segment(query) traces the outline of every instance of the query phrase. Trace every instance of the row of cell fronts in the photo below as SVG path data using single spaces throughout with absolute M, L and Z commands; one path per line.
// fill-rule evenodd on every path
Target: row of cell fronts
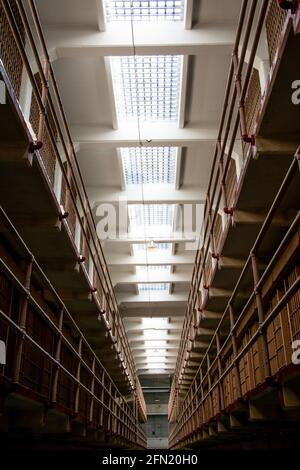
M 55 90 L 55 83 L 54 78 L 48 77 L 49 83 L 46 87 L 39 72 L 33 72 L 37 90 L 33 89 L 30 83 L 29 75 L 25 70 L 24 61 L 18 47 L 4 10 L 0 4 L 0 58 L 16 97 L 20 102 L 24 117 L 34 140 L 39 140 L 43 143 L 39 152 L 45 176 L 55 195 L 78 253 L 84 261 L 82 265 L 86 270 L 92 288 L 97 294 L 102 309 L 106 311 L 106 318 L 111 324 L 111 328 L 115 328 L 113 311 L 116 307 L 110 294 L 111 286 L 105 261 L 97 240 L 96 234 L 90 218 L 86 217 L 88 206 L 76 161 L 76 155 L 70 151 L 72 144 Z M 19 31 L 25 46 L 28 40 L 16 2 L 12 0 L 10 2 Z M 30 93 L 31 98 L 26 100 L 31 104 L 26 109 L 21 105 L 26 84 L 26 93 Z M 45 87 L 49 97 L 46 101 L 44 114 L 40 101 Z
M 47 78 L 39 72 L 35 72 L 37 64 L 32 68 L 31 73 L 25 71 L 25 61 L 18 47 L 4 8 L 0 4 L 0 58 L 2 62 L 10 84 L 21 107 L 25 121 L 33 140 L 42 144 L 35 156 L 40 165 L 52 195 L 55 198 L 60 217 L 75 249 L 75 255 L 85 274 L 92 297 L 100 310 L 105 326 L 118 345 L 118 349 L 122 356 L 124 365 L 128 369 L 131 380 L 135 379 L 133 360 L 127 339 L 124 326 L 119 313 L 110 278 L 99 240 L 78 164 L 74 148 L 65 118 L 54 75 L 50 74 Z M 19 3 L 12 0 L 10 2 L 24 47 L 23 54 L 34 55 L 29 46 L 30 42 L 19 11 Z M 142 397 L 139 385 L 137 383 L 137 392 L 142 402 Z M 44 110 L 40 102 L 46 93 L 43 103 Z M 24 99 L 26 93 L 31 96 Z M 42 61 L 44 65 L 45 58 L 43 56 Z M 34 80 L 36 88 L 32 85 Z M 25 107 L 23 100 L 27 103 Z
M 300 270 L 299 231 L 297 231 L 285 252 L 278 261 L 264 285 L 261 294 L 264 317 L 263 321 L 259 321 L 256 298 L 248 302 L 240 315 L 235 316 L 233 329 L 229 323 L 224 322 L 224 330 L 220 340 L 220 352 L 216 361 L 217 347 L 211 347 L 208 361 L 203 360 L 192 385 L 181 407 L 177 422 L 173 424 L 171 443 L 186 439 L 212 421 L 217 420 L 227 412 L 234 409 L 242 400 L 245 404 L 253 397 L 260 393 L 271 384 L 278 388 L 278 406 L 284 405 L 280 393 L 281 384 L 288 382 L 292 379 L 296 381 L 293 386 L 293 395 L 298 396 L 300 404 L 300 388 L 299 384 L 300 370 L 300 295 L 299 282 Z
M 86 342 L 69 314 L 60 307 L 55 300 L 49 297 L 49 293 L 41 288 L 40 282 L 36 282 L 36 272 L 32 272 L 30 286 L 25 289 L 26 279 L 26 261 L 10 256 L 6 247 L 1 240 L 0 247 L 1 262 L 0 269 L 0 340 L 5 347 L 5 363 L 0 366 L 0 390 L 4 397 L 17 388 L 23 393 L 30 392 L 30 396 L 47 407 L 55 407 L 68 416 L 77 418 L 94 429 L 100 429 L 109 434 L 121 437 L 134 443 L 138 439 L 139 429 L 132 409 L 118 391 L 107 373 Z

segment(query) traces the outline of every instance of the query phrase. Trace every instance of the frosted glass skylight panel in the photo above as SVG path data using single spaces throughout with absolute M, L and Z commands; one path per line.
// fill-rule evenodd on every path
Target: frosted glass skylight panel
M 176 121 L 178 117 L 178 112 L 182 56 L 164 56 L 133 56 L 111 57 L 111 67 L 118 119 L 121 121 L 146 121 L 150 122 L 165 121 Z
M 139 283 L 138 286 L 139 292 L 168 292 L 169 290 L 169 283 Z
M 166 336 L 165 330 L 147 329 L 145 330 L 144 331 L 144 336 L 146 340 L 161 340 L 165 339 L 165 334 Z
M 136 270 L 137 274 L 148 274 L 158 272 L 162 272 L 167 273 L 165 272 L 170 272 L 171 266 L 169 265 L 151 265 L 147 266 L 146 265 L 142 266 L 136 266 Z
M 176 158 L 176 147 L 157 147 L 153 148 L 149 147 L 136 147 L 134 148 L 122 148 L 121 150 L 122 164 L 124 172 L 125 180 L 126 185 L 149 184 L 175 184 Z
M 145 237 L 149 238 L 166 236 L 170 235 L 172 231 L 172 227 L 174 208 L 172 205 L 164 204 L 136 204 L 134 205 L 129 205 L 128 210 L 130 225 L 130 234 L 139 237 Z
M 184 0 L 151 0 L 147 1 L 143 0 L 139 1 L 135 0 L 105 0 L 105 7 L 106 21 L 128 21 L 132 19 L 134 21 L 179 21 L 183 19 L 183 14 Z
M 165 363 L 166 361 L 166 357 L 164 356 L 165 357 L 151 356 L 147 356 L 147 362 L 150 363 L 155 364 L 153 363 L 158 364 Z

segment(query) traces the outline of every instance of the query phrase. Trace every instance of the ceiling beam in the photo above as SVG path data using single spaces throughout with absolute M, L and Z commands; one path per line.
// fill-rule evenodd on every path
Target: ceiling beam
M 184 235 L 178 233 L 174 233 L 169 236 L 156 237 L 142 238 L 138 238 L 130 237 L 129 234 L 122 235 L 118 238 L 113 238 L 117 235 L 107 232 L 108 240 L 109 245 L 117 244 L 146 244 L 150 242 L 150 239 L 157 243 L 185 243 L 192 244 L 196 241 L 196 237 L 188 234 Z
M 163 312 L 164 304 L 173 303 L 181 303 L 186 306 L 188 295 L 188 288 L 186 292 L 182 292 L 178 293 L 170 294 L 167 292 L 144 292 L 137 295 L 132 293 L 117 293 L 118 302 L 122 305 L 135 303 L 159 303 Z
M 164 55 L 179 54 L 184 55 L 219 54 L 230 53 L 234 44 L 235 30 L 234 26 L 214 25 L 202 25 L 191 30 L 184 30 L 180 22 L 165 23 L 161 24 L 152 22 L 142 24 L 134 23 L 135 52 L 139 55 Z M 129 22 L 115 24 L 111 23 L 106 25 L 106 31 L 101 33 L 84 29 L 72 28 L 45 28 L 44 30 L 49 50 L 53 52 L 53 56 L 59 58 L 88 57 L 125 56 L 134 55 L 131 26 Z M 100 10 L 98 9 L 99 28 L 103 28 Z
M 133 354 L 135 360 L 143 359 L 144 358 L 149 357 L 149 352 L 138 350 L 134 350 Z M 173 350 L 168 350 L 167 353 L 166 353 L 169 358 L 173 357 L 176 361 L 177 357 L 177 351 Z
M 123 319 L 127 319 L 139 315 L 142 317 L 153 317 L 157 318 L 162 317 L 168 317 L 172 316 L 173 319 L 175 317 L 183 319 L 186 309 L 186 305 L 178 306 L 170 306 L 166 305 L 162 306 L 158 305 L 145 304 L 144 306 L 139 306 L 137 307 L 133 305 L 127 306 L 121 306 L 120 311 Z
M 173 335 L 166 334 L 158 339 L 145 338 L 144 334 L 142 333 L 135 333 L 128 335 L 128 339 L 130 344 L 143 341 L 143 342 L 146 341 L 153 342 L 154 346 L 152 347 L 155 348 L 155 341 L 170 341 L 168 340 L 175 341 L 180 341 L 181 335 L 179 331 L 178 334 L 171 334 Z
M 150 284 L 157 283 L 163 283 L 186 284 L 190 284 L 191 280 L 191 273 L 171 273 L 167 271 L 166 272 L 155 271 L 153 272 L 134 274 L 124 272 L 112 273 L 111 274 L 113 285 L 115 287 L 118 285 L 122 285 L 142 283 Z
M 142 319 L 140 316 L 135 316 L 137 317 L 133 317 L 126 319 L 125 324 L 126 325 L 128 326 L 133 325 L 141 325 Z M 181 329 L 182 324 L 182 320 L 177 318 L 175 319 L 170 319 L 168 325 L 178 325 Z M 167 325 L 166 327 L 162 329 L 168 329 Z
M 194 0 L 186 0 L 184 6 L 184 26 L 186 30 L 190 30 L 192 29 L 193 13 Z
M 169 146 L 175 147 L 179 146 L 186 147 L 197 146 L 202 143 L 210 143 L 215 144 L 217 136 L 217 128 L 201 127 L 196 128 L 187 126 L 183 129 L 179 129 L 176 123 L 141 123 L 141 140 L 144 146 L 152 147 Z M 121 147 L 140 147 L 140 142 L 137 127 L 135 123 L 127 123 L 122 128 L 116 129 L 109 128 L 96 125 L 70 125 L 71 131 L 74 141 L 79 143 L 81 150 L 101 149 Z M 198 155 L 200 159 L 206 157 L 199 150 Z
M 117 130 L 118 128 L 118 122 L 116 105 L 116 101 L 114 95 L 113 84 L 111 66 L 110 61 L 108 57 L 105 57 L 104 59 L 106 78 L 107 85 L 108 91 L 108 95 L 111 111 L 112 119 L 112 123 L 113 129 Z
M 173 255 L 162 253 L 160 251 L 154 252 L 144 253 L 137 255 L 131 256 L 126 254 L 110 252 L 105 250 L 105 256 L 107 264 L 112 267 L 125 266 L 129 267 L 138 266 L 152 265 L 193 266 L 195 261 L 195 251 L 187 251 Z
M 174 367 L 168 367 L 170 366 L 159 369 L 146 369 L 142 367 L 143 368 L 137 368 L 139 375 L 152 375 L 150 376 L 157 375 L 168 375 L 173 373 L 174 371 Z
M 175 184 L 175 189 L 178 190 L 180 189 L 181 183 L 181 173 L 182 155 L 182 147 L 178 147 L 177 150 L 176 166 L 176 170 L 175 175 L 176 175 Z
M 185 122 L 185 118 L 186 100 L 187 94 L 188 72 L 188 68 L 189 56 L 185 55 L 183 58 L 182 62 L 181 71 L 181 86 L 179 100 L 178 121 L 178 127 L 182 129 L 184 128 Z
M 126 328 L 126 333 L 130 336 L 142 333 L 146 331 L 154 331 L 152 330 L 159 331 L 177 333 L 181 333 L 181 324 L 170 324 L 166 326 L 168 327 L 156 328 L 152 328 L 154 329 L 148 328 L 144 328 L 142 324 L 138 325 L 134 326 L 136 327 L 131 327 L 127 329 Z
M 136 366 L 140 367 L 143 366 L 147 367 L 147 365 L 150 361 L 150 364 L 161 364 L 162 362 L 160 358 L 157 358 L 157 360 L 151 359 L 149 362 L 146 357 L 145 359 L 141 358 L 142 359 L 136 359 L 135 362 Z M 163 364 L 174 365 L 176 364 L 176 358 L 172 358 L 164 357 L 163 360 Z
M 114 204 L 125 203 L 125 201 L 129 204 L 138 204 L 143 203 L 148 204 L 204 204 L 206 194 L 205 190 L 197 187 L 178 189 L 167 188 L 162 185 L 143 185 L 133 189 L 126 189 L 126 191 L 121 191 L 116 188 L 87 187 L 87 191 L 90 203 L 92 207 L 99 204 L 107 203 Z
M 157 348 L 159 347 L 152 348 L 156 350 L 161 350 L 165 351 L 165 349 L 174 351 L 178 352 L 178 344 L 179 344 L 177 340 L 173 342 L 173 341 L 168 340 L 168 342 L 167 346 L 161 347 Z M 131 349 L 133 352 L 134 355 L 137 352 L 145 352 L 145 350 L 146 350 L 144 341 L 141 341 L 137 343 L 133 343 L 131 346 Z M 146 348 L 149 349 L 151 348 Z
M 104 32 L 106 29 L 105 17 L 104 10 L 104 0 L 95 0 L 96 4 L 97 12 L 97 19 L 98 27 L 99 31 Z

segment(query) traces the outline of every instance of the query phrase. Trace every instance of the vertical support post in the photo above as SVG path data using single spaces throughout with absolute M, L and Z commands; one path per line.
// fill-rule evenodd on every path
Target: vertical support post
M 32 273 L 33 261 L 33 257 L 30 257 L 27 267 L 25 275 L 24 287 L 27 289 L 27 293 L 22 295 L 19 319 L 19 325 L 22 330 L 26 333 L 26 327 L 28 307 L 28 301 L 30 294 L 31 277 Z M 13 379 L 14 383 L 18 383 L 20 378 L 21 364 L 24 345 L 24 336 L 17 338 L 16 353 L 14 366 Z
M 211 365 L 209 354 L 208 352 L 207 354 L 207 368 L 208 386 L 208 396 L 210 408 L 210 416 L 214 415 L 213 414 L 212 398 L 211 391 L 212 384 L 211 383 L 210 367 Z
M 252 268 L 254 283 L 254 291 L 255 295 L 258 314 L 259 327 L 259 331 L 261 339 L 264 372 L 265 378 L 269 378 L 271 375 L 270 363 L 269 359 L 267 339 L 265 330 L 263 330 L 261 325 L 264 322 L 265 314 L 263 306 L 262 297 L 260 289 L 257 289 L 257 285 L 260 279 L 257 260 L 255 253 L 251 253 Z
M 92 393 L 90 402 L 89 413 L 89 421 L 90 425 L 93 421 L 94 405 L 94 400 L 95 382 L 95 375 L 96 365 L 96 361 L 95 357 L 93 357 L 92 366 L 92 374 L 93 372 L 91 383 L 91 393 Z
M 201 424 L 203 424 L 205 422 L 204 405 L 204 399 L 203 382 L 203 375 L 202 368 L 200 365 L 200 385 L 201 403 L 202 420 Z
M 232 304 L 230 304 L 229 307 L 230 322 L 231 330 L 231 337 L 233 353 L 234 366 L 233 370 L 234 372 L 237 391 L 238 396 L 237 399 L 241 398 L 242 394 L 241 382 L 240 377 L 238 363 L 237 361 L 238 351 L 235 333 L 233 329 L 234 328 L 235 320 L 234 310 L 233 309 Z
M 66 212 L 70 212 L 71 200 L 69 189 L 67 183 L 66 185 L 65 204 L 65 210 Z M 72 178 L 72 171 L 71 166 L 69 161 L 67 160 L 65 163 L 66 168 L 67 180 L 71 188 Z
M 105 374 L 104 369 L 102 373 L 101 383 L 102 387 L 101 392 L 101 401 L 104 406 L 104 404 L 104 394 L 105 378 Z M 104 424 L 104 407 L 103 405 L 101 408 L 100 417 L 100 427 L 103 428 Z
M 207 196 L 208 208 L 208 213 L 209 227 L 210 245 L 211 243 L 212 256 L 215 258 L 217 258 L 216 248 L 214 232 L 212 220 L 212 206 L 211 201 L 209 195 Z
M 227 192 L 225 176 L 224 171 L 224 163 L 223 156 L 220 157 L 219 166 L 220 180 L 221 190 L 223 202 L 223 206 L 226 211 L 226 215 L 230 215 L 231 208 L 229 207 L 228 203 Z
M 63 322 L 64 312 L 64 308 L 62 308 L 60 312 L 59 323 L 58 327 L 60 332 L 59 336 L 57 340 L 55 355 L 55 360 L 60 363 L 61 359 L 61 354 L 62 334 Z M 51 399 L 52 404 L 55 404 L 57 401 L 58 383 L 59 371 L 59 367 L 55 366 L 55 370 L 54 370 L 52 386 Z
M 82 350 L 82 337 L 81 335 L 79 339 L 78 352 L 79 357 L 78 361 L 76 375 L 76 379 L 80 382 L 81 370 Z M 80 390 L 80 384 L 81 383 L 77 383 L 76 387 L 75 400 L 75 415 L 77 415 L 79 411 Z
M 49 76 L 49 64 L 47 58 L 45 59 L 44 70 L 44 77 L 45 75 L 46 84 L 45 84 L 43 79 L 41 76 L 41 83 L 42 89 L 41 100 L 44 108 L 39 110 L 39 117 L 38 134 L 37 138 L 38 142 L 43 142 L 43 138 L 45 125 L 45 122 L 47 110 L 47 105 L 49 88 L 48 84 Z
M 220 339 L 220 335 L 218 331 L 216 334 L 217 358 L 218 370 L 219 379 L 218 382 L 219 396 L 219 400 L 220 410 L 221 412 L 224 408 L 224 403 L 223 386 L 221 382 L 222 371 L 222 367 L 220 355 L 221 346 Z
M 108 406 L 109 410 L 108 423 L 108 430 L 111 434 L 112 430 L 112 404 L 111 387 L 111 381 L 109 384 L 109 395 Z
M 89 255 L 87 233 L 87 202 L 85 199 L 84 204 L 84 211 L 82 219 L 83 220 L 83 224 L 82 243 L 82 253 L 81 253 L 86 259 L 87 264 L 89 261 Z
M 32 87 L 27 70 L 25 66 L 23 66 L 22 76 L 19 101 L 25 120 L 29 121 L 32 98 Z
M 235 81 L 238 99 L 239 99 L 239 108 L 240 124 L 241 128 L 242 138 L 245 143 L 250 143 L 252 146 L 255 142 L 254 136 L 249 136 L 247 129 L 247 123 L 245 109 L 245 103 L 243 98 L 242 100 L 242 79 L 237 52 L 238 51 L 234 51 L 233 56 L 233 62 L 235 73 Z

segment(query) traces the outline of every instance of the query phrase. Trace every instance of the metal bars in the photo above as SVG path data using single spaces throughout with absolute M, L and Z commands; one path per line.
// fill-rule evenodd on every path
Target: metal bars
M 136 392 L 142 416 L 146 417 L 146 408 L 140 385 L 137 377 L 133 359 L 123 323 L 120 317 L 110 278 L 100 243 L 96 232 L 96 228 L 83 181 L 77 161 L 76 154 L 67 123 L 54 74 L 33 0 L 28 0 L 26 10 L 22 1 L 10 2 L 6 0 L 1 0 L 0 9 L 1 33 L 6 35 L 3 39 L 3 46 L 0 50 L 0 57 L 3 61 L 17 98 L 19 98 L 22 72 L 26 73 L 32 88 L 32 102 L 36 105 L 35 121 L 32 127 L 36 134 L 30 146 L 31 151 L 37 151 L 36 155 L 45 172 L 45 175 L 53 189 L 54 185 L 54 170 L 58 165 L 62 180 L 62 187 L 65 193 L 63 203 L 65 211 L 59 214 L 73 241 L 77 224 L 79 228 L 80 235 L 85 241 L 86 252 L 85 261 L 80 258 L 81 265 L 85 273 L 92 292 L 92 296 L 101 311 L 104 308 L 108 310 L 109 321 L 114 322 L 114 328 L 119 347 L 126 361 L 124 367 L 131 389 L 136 382 Z M 90 259 L 93 264 L 94 279 L 97 286 L 93 285 L 88 275 L 88 265 Z M 20 75 L 18 80 L 14 79 L 15 68 L 13 60 L 16 56 L 23 66 L 16 69 Z M 14 49 L 13 53 L 7 49 L 14 43 Z M 57 207 L 59 211 L 61 201 L 58 195 Z M 104 295 L 105 306 L 101 303 Z M 34 68 L 38 70 L 38 75 L 33 70 Z M 76 253 L 79 258 L 81 253 Z
M 71 315 L 53 287 L 13 226 L 4 211 L 0 208 L 1 223 L 7 227 L 9 235 L 18 246 L 19 252 L 25 260 L 29 260 L 24 276 L 20 278 L 20 274 L 15 274 L 13 270 L 13 263 L 8 261 L 14 257 L 11 250 L 5 259 L 0 258 L 0 273 L 5 276 L 20 294 L 20 314 L 17 322 L 9 317 L 5 311 L 0 310 L 0 318 L 14 333 L 18 347 L 16 352 L 11 347 L 12 337 L 10 336 L 7 344 L 8 356 L 8 363 L 11 362 L 11 357 L 16 356 L 13 371 L 4 368 L 3 377 L 19 386 L 27 385 L 26 365 L 24 361 L 24 344 L 29 349 L 27 353 L 33 359 L 42 358 L 50 364 L 50 381 L 46 387 L 38 391 L 38 395 L 50 406 L 60 405 L 64 407 L 66 413 L 70 413 L 74 417 L 80 413 L 87 424 L 101 428 L 101 414 L 107 413 L 111 420 L 111 424 L 106 431 L 113 431 L 121 437 L 125 438 L 141 447 L 145 447 L 146 441 L 145 436 L 138 423 L 138 419 L 124 399 L 97 357 L 78 328 Z M 44 309 L 39 295 L 35 294 L 37 279 L 50 291 L 58 313 L 58 319 L 54 321 L 55 316 L 52 302 L 50 308 Z M 50 343 L 37 334 L 37 327 L 33 323 L 29 332 L 27 313 L 28 309 L 32 310 L 35 318 L 42 320 L 46 331 L 51 332 Z M 74 402 L 64 403 L 61 394 L 63 377 L 68 380 L 70 390 L 75 387 Z M 43 376 L 49 372 L 43 367 L 40 371 L 39 382 L 43 382 Z M 71 337 L 64 328 L 64 324 L 68 324 L 74 333 Z M 72 343 L 72 337 L 77 336 L 77 349 Z M 100 405 L 100 415 L 96 416 L 95 405 Z M 116 431 L 116 422 L 119 426 L 119 432 Z M 48 347 L 54 341 L 55 347 Z M 82 405 L 86 402 L 87 406 Z
M 231 398 L 229 405 L 256 387 L 259 383 L 267 380 L 271 377 L 270 362 L 270 350 L 267 340 L 267 328 L 287 305 L 294 294 L 299 291 L 300 277 L 296 275 L 286 287 L 285 292 L 275 306 L 266 312 L 262 306 L 268 301 L 268 294 L 263 299 L 262 292 L 276 266 L 277 270 L 283 257 L 282 271 L 286 272 L 287 257 L 286 253 L 290 246 L 290 258 L 295 260 L 300 220 L 299 212 L 295 217 L 262 275 L 259 275 L 256 254 L 265 237 L 278 208 L 298 170 L 298 152 L 297 152 L 276 196 L 249 255 L 220 322 L 201 363 L 182 405 L 175 425 L 170 436 L 170 446 L 174 447 L 180 440 L 185 441 L 189 436 L 187 423 L 191 420 L 191 404 L 196 398 L 205 384 L 207 384 L 207 390 L 201 401 L 201 407 L 210 402 L 213 392 L 218 388 L 224 391 L 227 386 L 226 382 L 230 373 L 234 371 L 234 377 L 229 378 L 232 387 L 236 389 L 236 396 Z M 253 291 L 245 305 L 237 317 L 234 312 L 233 305 L 242 282 L 249 270 L 252 274 L 254 285 Z M 242 371 L 246 361 L 252 360 L 258 354 L 257 364 L 251 365 L 250 382 L 243 387 L 241 383 Z M 230 324 L 230 334 L 221 345 L 220 340 L 222 329 L 229 318 Z M 284 342 L 286 348 L 290 351 L 289 343 L 295 339 L 297 332 L 291 328 L 289 340 Z M 218 413 L 212 412 L 197 425 L 202 426 L 208 421 L 215 417 Z M 217 352 L 212 363 L 209 356 L 213 354 L 215 342 L 217 346 Z M 277 271 L 277 280 L 272 278 L 272 282 L 280 284 L 280 276 Z M 218 370 L 218 379 L 212 385 L 212 378 Z M 193 386 L 200 379 L 200 386 L 194 391 Z M 222 411 L 222 394 L 220 398 L 219 412 Z M 245 332 L 246 326 L 246 317 L 248 328 Z M 286 365 L 290 364 L 291 356 Z M 283 331 L 284 336 L 289 333 Z M 256 369 L 259 375 L 255 375 Z M 246 355 L 250 350 L 251 354 Z M 223 368 L 222 364 L 227 364 Z
M 190 327 L 193 321 L 193 311 L 196 306 L 198 292 L 202 292 L 200 309 L 204 309 L 207 296 L 209 295 L 209 280 L 213 275 L 211 264 L 208 260 L 212 255 L 217 258 L 219 247 L 216 241 L 222 238 L 218 216 L 223 212 L 227 216 L 227 220 L 223 227 L 224 233 L 229 226 L 234 210 L 238 182 L 235 165 L 232 155 L 237 138 L 239 126 L 245 151 L 243 157 L 244 161 L 251 155 L 246 146 L 255 142 L 255 136 L 256 120 L 260 111 L 261 97 L 261 91 L 258 80 L 258 74 L 254 67 L 254 62 L 260 38 L 271 8 L 269 1 L 265 0 L 261 2 L 260 12 L 256 12 L 257 6 L 256 1 L 242 3 L 236 39 L 229 73 L 219 131 L 204 211 L 204 218 L 201 242 L 197 251 L 187 309 L 185 317 L 175 372 L 175 379 L 172 386 L 169 407 L 169 418 L 172 422 L 176 415 L 175 390 L 180 386 L 184 373 L 184 359 L 189 347 L 189 335 Z M 281 31 L 286 22 L 282 23 L 282 13 L 272 20 L 281 23 Z M 247 67 L 244 74 L 243 70 L 247 50 L 250 50 Z M 277 40 L 276 47 L 280 44 Z

